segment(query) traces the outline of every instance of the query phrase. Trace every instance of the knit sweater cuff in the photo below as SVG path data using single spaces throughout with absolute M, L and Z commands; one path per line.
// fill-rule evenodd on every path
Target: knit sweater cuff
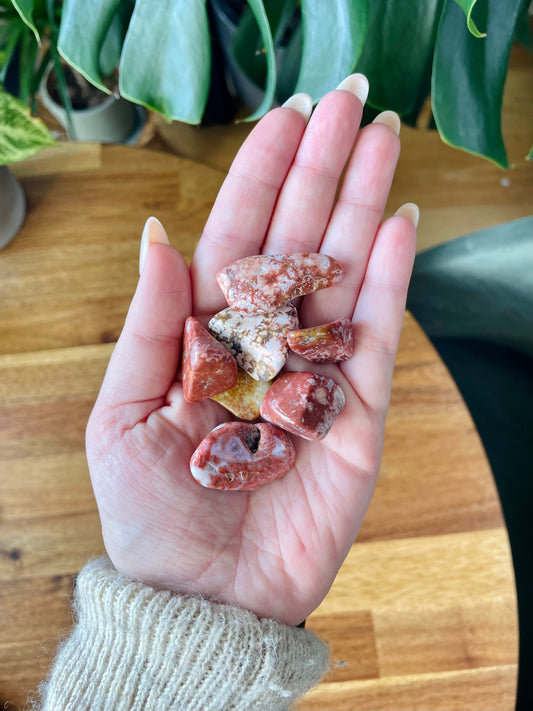
M 42 711 L 141 711 L 193 711 L 249 711 L 255 709 L 278 711 L 289 709 L 291 702 L 319 681 L 327 667 L 327 648 L 311 631 L 290 627 L 270 619 L 261 619 L 243 609 L 198 598 L 157 590 L 119 575 L 106 558 L 90 561 L 78 575 L 74 601 L 76 622 L 70 635 L 59 649 L 49 678 L 42 688 Z

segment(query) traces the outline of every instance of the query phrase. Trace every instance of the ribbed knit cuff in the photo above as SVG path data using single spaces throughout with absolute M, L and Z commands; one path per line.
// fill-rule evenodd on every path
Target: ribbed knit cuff
M 271 619 L 262 619 L 237 607 L 154 589 L 119 575 L 107 559 L 103 558 L 88 563 L 79 574 L 75 592 L 74 608 L 77 620 L 70 635 L 59 649 L 49 678 L 42 688 L 42 711 L 245 711 L 280 711 L 289 709 L 291 702 L 318 682 L 327 668 L 327 648 L 312 632 L 284 625 Z

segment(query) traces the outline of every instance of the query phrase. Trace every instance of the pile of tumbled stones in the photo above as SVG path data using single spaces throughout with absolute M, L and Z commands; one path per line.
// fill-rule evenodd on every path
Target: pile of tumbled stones
M 189 317 L 185 324 L 183 343 L 182 383 L 185 400 L 192 403 L 210 397 L 240 419 L 219 425 L 200 443 L 189 463 L 194 480 L 205 487 L 223 490 L 251 490 L 286 475 L 295 463 L 295 449 L 288 433 L 310 440 L 323 439 L 344 407 L 345 397 L 341 387 L 331 378 L 311 372 L 285 372 L 279 375 L 288 357 L 289 349 L 312 362 L 343 361 L 351 357 L 354 349 L 353 331 L 350 319 L 342 319 L 314 327 L 300 329 L 297 311 L 291 300 L 337 283 L 343 278 L 342 266 L 330 256 L 316 253 L 289 254 L 245 257 L 222 269 L 215 275 L 230 307 L 213 316 L 206 330 L 195 317 Z

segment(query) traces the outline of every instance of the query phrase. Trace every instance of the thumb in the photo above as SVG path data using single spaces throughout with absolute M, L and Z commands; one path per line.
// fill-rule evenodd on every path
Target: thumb
M 141 273 L 137 288 L 129 309 L 122 332 L 111 357 L 99 397 L 99 404 L 107 409 L 129 405 L 120 422 L 131 426 L 164 404 L 166 394 L 175 378 L 179 363 L 184 322 L 191 312 L 191 288 L 188 267 L 182 255 L 169 245 L 166 233 L 160 222 L 151 216 L 145 225 L 141 247 L 140 265 Z

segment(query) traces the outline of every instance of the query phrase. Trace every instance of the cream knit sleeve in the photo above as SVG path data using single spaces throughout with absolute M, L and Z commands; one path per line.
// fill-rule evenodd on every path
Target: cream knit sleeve
M 49 678 L 42 686 L 42 711 L 251 711 L 280 711 L 289 709 L 291 702 L 319 681 L 327 667 L 327 648 L 311 631 L 289 627 L 270 619 L 261 619 L 242 609 L 205 600 L 156 590 L 118 574 L 106 558 L 90 561 L 78 575 L 75 592 L 74 607 L 76 622 L 70 635 L 59 649 Z

